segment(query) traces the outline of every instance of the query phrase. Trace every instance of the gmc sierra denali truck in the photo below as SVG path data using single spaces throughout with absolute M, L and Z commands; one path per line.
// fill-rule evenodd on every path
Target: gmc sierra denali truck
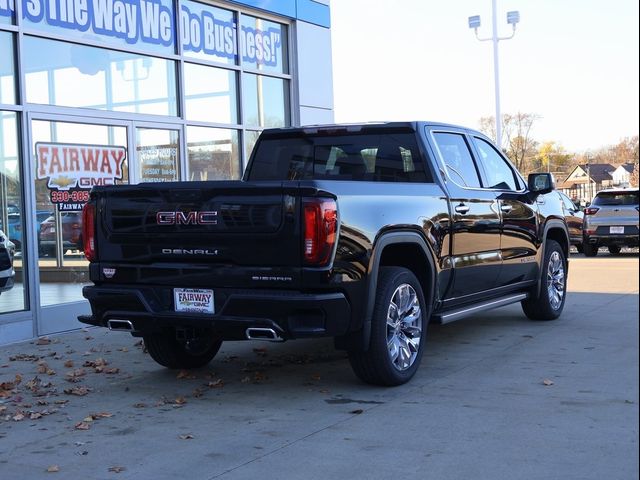
M 525 315 L 536 320 L 553 320 L 561 314 L 566 298 L 569 238 L 561 204 L 550 174 L 533 174 L 526 183 L 506 157 L 481 133 L 457 126 L 424 122 L 318 126 L 264 130 L 257 142 L 242 181 L 184 182 L 95 187 L 83 211 L 83 241 L 93 284 L 82 291 L 91 304 L 92 315 L 78 317 L 83 323 L 127 331 L 143 340 L 153 360 L 168 368 L 197 368 L 209 363 L 225 340 L 282 340 L 332 336 L 338 349 L 346 349 L 355 374 L 365 382 L 382 385 L 399 385 L 411 379 L 421 362 L 429 322 L 447 323 L 486 310 L 521 301 Z

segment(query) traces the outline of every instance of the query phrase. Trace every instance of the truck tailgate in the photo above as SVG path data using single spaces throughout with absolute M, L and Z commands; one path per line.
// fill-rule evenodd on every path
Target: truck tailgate
M 301 252 L 299 203 L 295 197 L 300 194 L 295 185 L 284 186 L 281 182 L 260 182 L 252 183 L 233 181 L 229 182 L 191 182 L 131 185 L 96 189 L 99 225 L 97 243 L 101 262 L 110 262 L 140 264 L 193 264 L 231 267 L 238 266 L 300 267 Z

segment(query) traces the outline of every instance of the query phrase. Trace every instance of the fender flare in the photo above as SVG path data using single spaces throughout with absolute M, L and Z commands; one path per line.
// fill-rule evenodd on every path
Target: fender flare
M 364 351 L 368 350 L 370 341 L 373 310 L 375 305 L 378 275 L 379 274 L 380 262 L 384 249 L 388 246 L 396 244 L 413 244 L 418 246 L 424 254 L 427 260 L 427 265 L 431 291 L 428 299 L 425 295 L 425 299 L 429 313 L 429 317 L 432 311 L 435 299 L 436 287 L 436 265 L 434 259 L 434 255 L 423 237 L 418 232 L 404 231 L 395 231 L 381 235 L 375 242 L 373 247 L 371 259 L 369 263 L 367 285 L 367 300 L 366 311 L 362 329 L 361 342 L 360 346 Z M 425 320 L 428 324 L 429 318 Z

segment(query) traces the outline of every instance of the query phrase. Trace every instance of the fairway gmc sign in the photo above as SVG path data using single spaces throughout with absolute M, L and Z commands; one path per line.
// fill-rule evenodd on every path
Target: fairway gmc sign
M 79 210 L 88 199 L 88 192 L 94 185 L 112 185 L 123 178 L 123 164 L 126 159 L 126 148 L 121 146 L 114 146 L 56 143 L 38 142 L 35 149 L 36 157 L 36 180 L 46 180 L 52 204 L 57 204 L 62 211 Z

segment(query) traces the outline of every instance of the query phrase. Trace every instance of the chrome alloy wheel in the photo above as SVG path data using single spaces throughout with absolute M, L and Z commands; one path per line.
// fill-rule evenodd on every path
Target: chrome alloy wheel
M 396 370 L 403 371 L 412 366 L 416 359 L 422 335 L 422 317 L 419 299 L 414 288 L 409 284 L 404 283 L 397 287 L 392 296 L 387 315 L 387 342 L 389 357 Z
M 565 271 L 563 262 L 559 252 L 555 250 L 550 257 L 547 270 L 547 284 L 549 300 L 550 305 L 554 310 L 558 310 L 562 304 L 563 299 L 565 292 Z

